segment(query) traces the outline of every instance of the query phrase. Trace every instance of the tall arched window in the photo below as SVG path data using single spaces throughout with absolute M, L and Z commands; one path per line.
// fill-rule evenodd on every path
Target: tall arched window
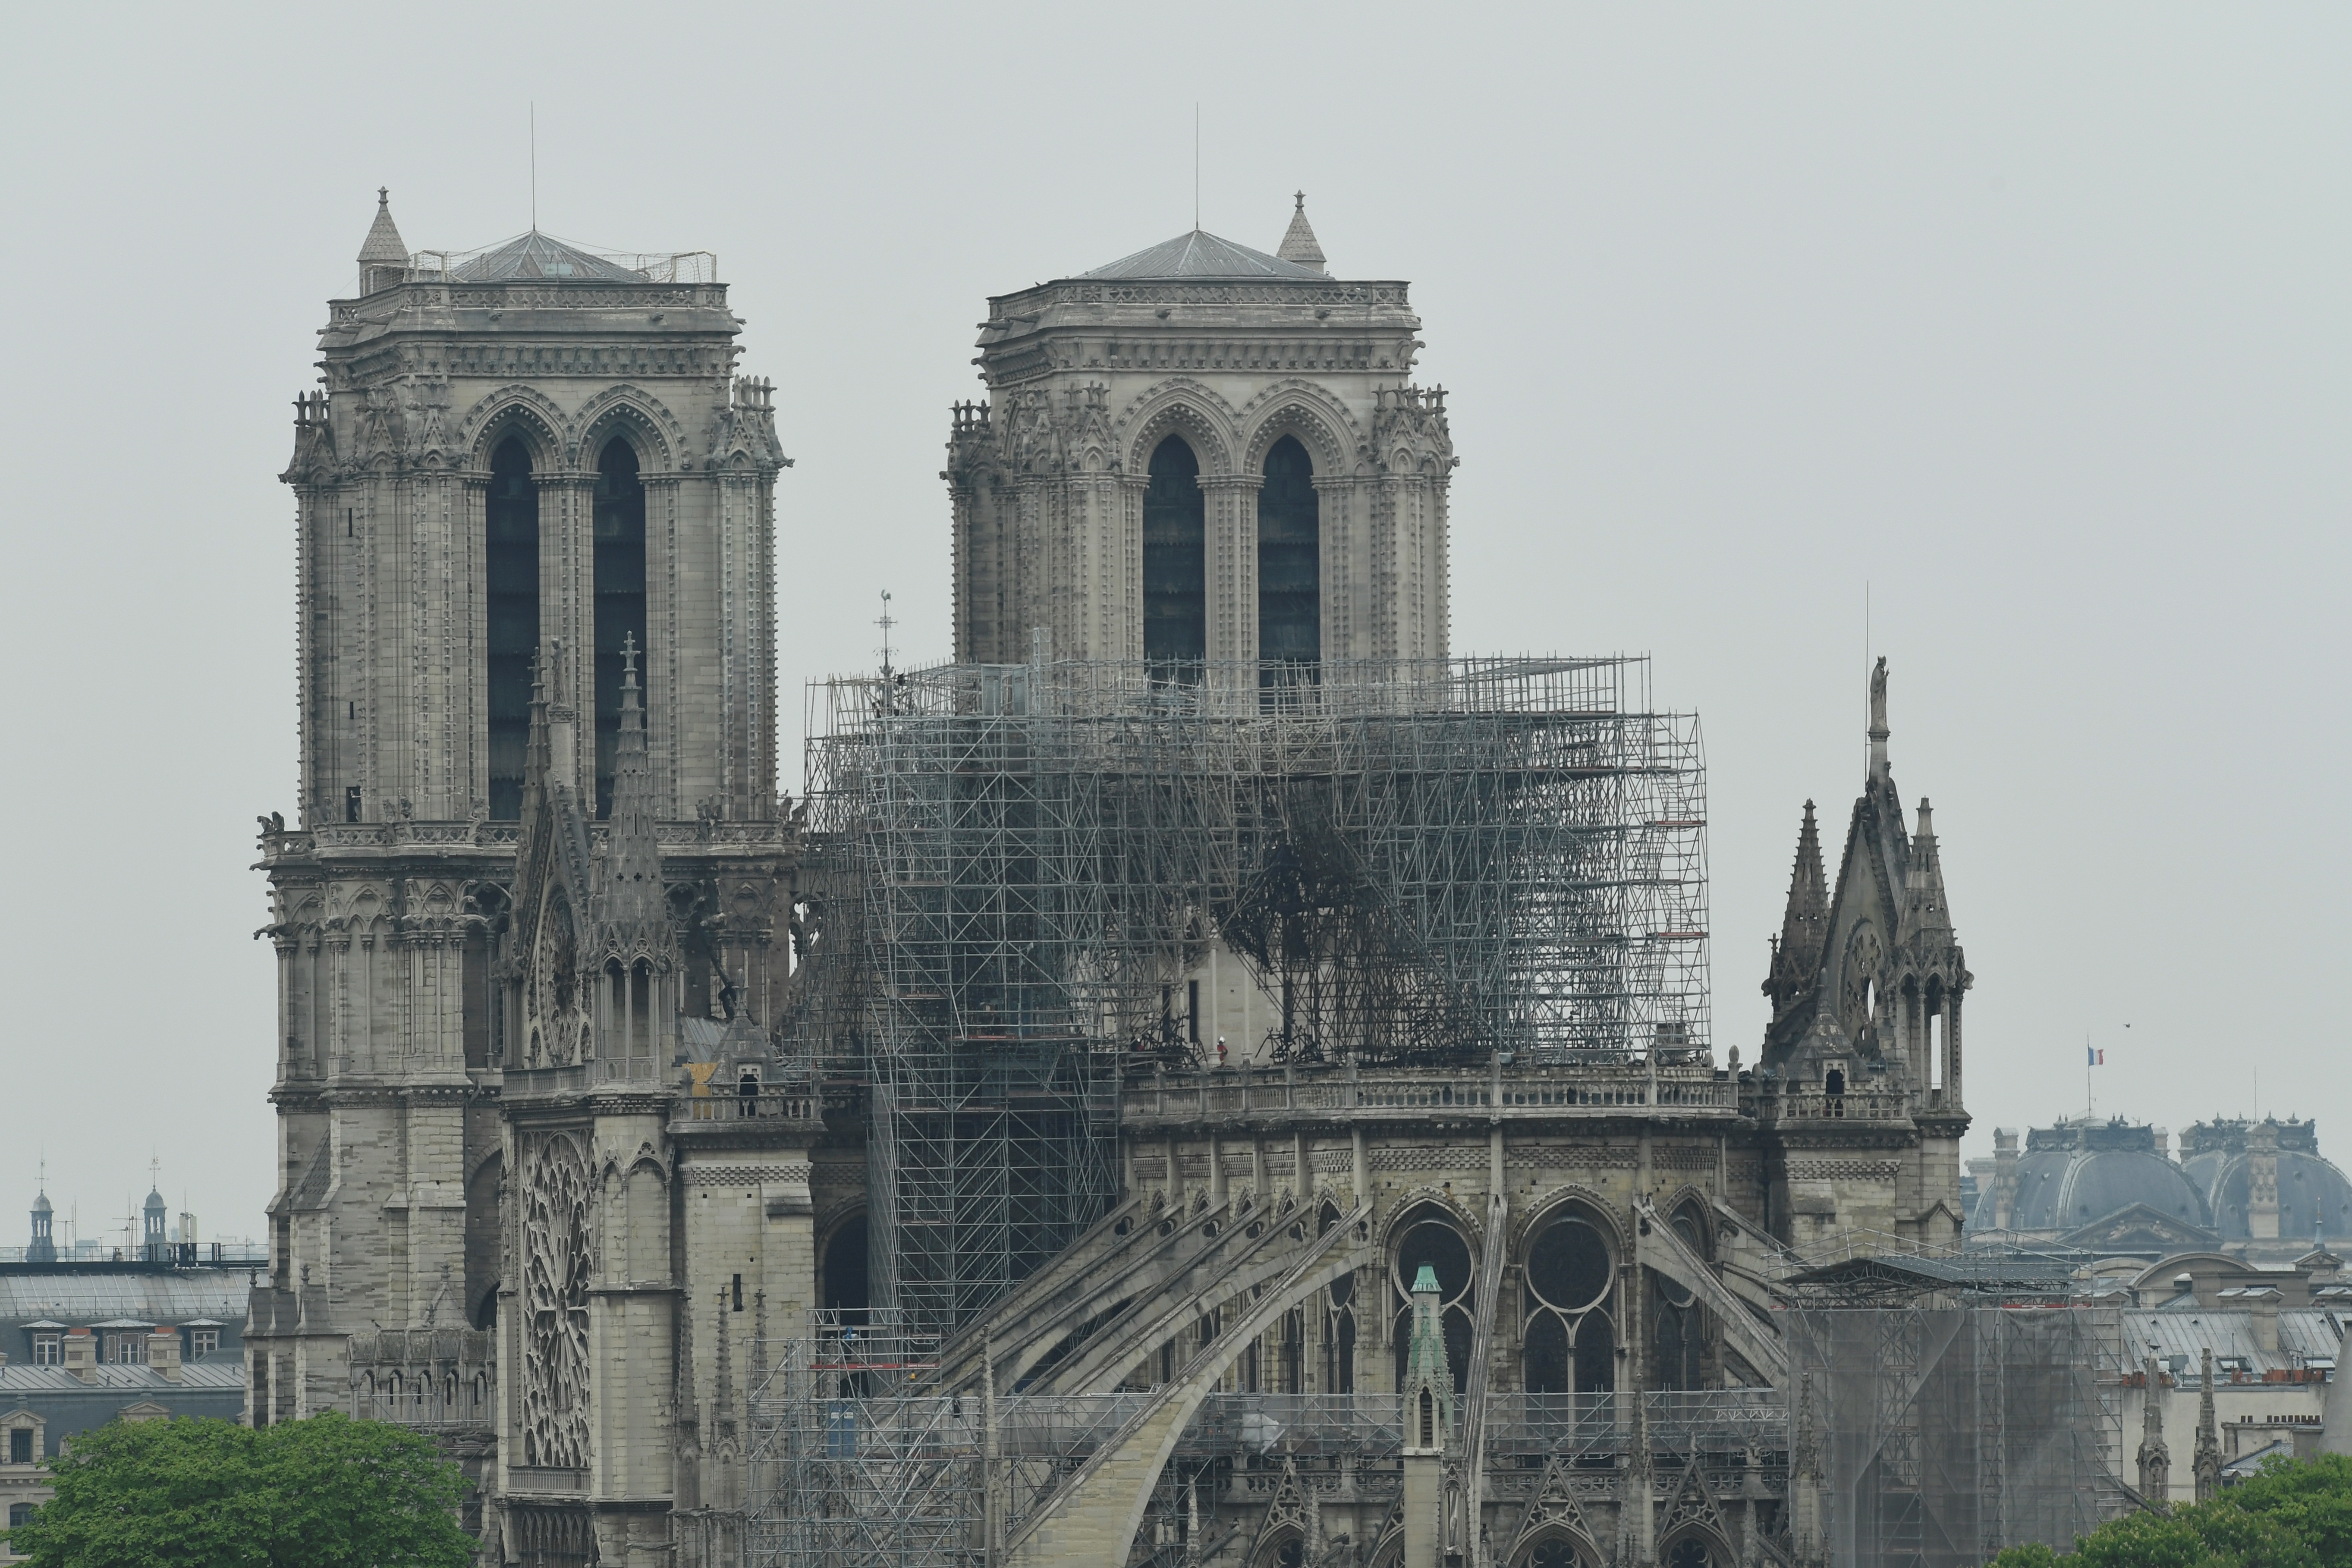
M 485 560 L 488 814 L 494 819 L 511 820 L 520 818 L 528 747 L 532 662 L 540 637 L 539 504 L 529 453 L 519 437 L 509 437 L 494 450 L 486 508 Z
M 1596 1226 L 1571 1211 L 1547 1223 L 1528 1249 L 1524 1276 L 1523 1386 L 1528 1393 L 1593 1394 L 1614 1388 L 1614 1328 L 1608 1310 L 1614 1270 L 1611 1251 Z
M 636 454 L 625 439 L 616 437 L 607 443 L 600 455 L 593 506 L 593 563 L 595 679 L 596 816 L 609 817 L 619 726 L 625 639 L 632 638 L 641 655 L 646 645 L 646 504 Z
M 1265 663 L 1260 678 L 1262 686 L 1289 685 L 1312 678 L 1307 668 L 1285 670 L 1276 666 L 1313 667 L 1320 658 L 1319 580 L 1319 510 L 1307 452 L 1297 438 L 1286 435 L 1275 443 L 1265 458 L 1258 509 L 1259 657 Z
M 1196 455 L 1184 440 L 1172 435 L 1162 441 L 1151 455 L 1143 507 L 1143 610 L 1145 658 L 1159 673 L 1186 679 L 1198 679 L 1183 668 L 1205 660 L 1205 509 Z

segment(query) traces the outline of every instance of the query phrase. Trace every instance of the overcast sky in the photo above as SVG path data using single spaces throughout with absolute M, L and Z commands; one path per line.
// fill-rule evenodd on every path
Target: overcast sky
M 2348 939 L 2344 666 L 2352 13 L 2342 6 L 886 6 L 26 8 L 11 21 L 0 121 L 5 129 L 8 668 L 0 1074 L 0 1239 L 17 1245 L 44 1148 L 51 1196 L 91 1235 L 145 1189 L 150 1157 L 211 1236 L 260 1233 L 271 1181 L 274 976 L 252 819 L 295 805 L 290 398 L 309 385 L 326 299 L 349 292 L 380 184 L 412 248 L 479 247 L 529 225 L 528 104 L 537 100 L 540 226 L 601 247 L 714 249 L 795 467 L 778 484 L 786 726 L 799 732 L 802 680 L 872 662 L 876 595 L 890 589 L 916 655 L 948 650 L 947 405 L 978 394 L 970 356 L 986 296 L 1094 267 L 1191 226 L 1194 102 L 1200 104 L 1204 226 L 1271 249 L 1299 187 L 1336 274 L 1411 280 L 1428 342 L 1420 378 L 1452 390 L 1455 651 L 1651 652 L 1661 700 L 1702 714 L 1710 771 L 1716 1043 L 1753 1057 L 1801 802 L 1819 801 L 1833 853 L 1863 773 L 1866 654 L 1891 660 L 1894 772 L 1909 802 L 1930 795 L 1969 967 L 1969 1145 L 2084 1107 L 2084 1040 L 2106 1049 L 2097 1108 L 2168 1126 L 2258 1109 L 2319 1118 L 2323 1151 L 2352 1157 L 2340 959 Z

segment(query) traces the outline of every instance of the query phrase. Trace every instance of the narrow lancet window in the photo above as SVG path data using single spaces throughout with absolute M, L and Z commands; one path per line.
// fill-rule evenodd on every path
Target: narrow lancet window
M 1262 661 L 1261 685 L 1271 687 L 1295 685 L 1308 680 L 1320 656 L 1319 511 L 1311 463 L 1301 443 L 1287 435 L 1275 443 L 1265 458 L 1258 510 L 1259 656 Z
M 1143 614 L 1145 658 L 1157 674 L 1181 679 L 1197 679 L 1197 668 L 1205 658 L 1205 510 L 1196 455 L 1180 437 L 1165 438 L 1151 455 L 1143 507 Z
M 533 661 L 540 637 L 539 505 L 530 457 L 520 438 L 509 437 L 494 450 L 486 510 L 485 568 L 486 584 L 488 815 L 495 820 L 519 819 L 527 755 Z
M 637 457 L 626 439 L 616 437 L 606 444 L 600 457 L 593 507 L 596 816 L 609 816 L 618 735 L 625 639 L 633 637 L 635 648 L 646 647 L 646 501 Z

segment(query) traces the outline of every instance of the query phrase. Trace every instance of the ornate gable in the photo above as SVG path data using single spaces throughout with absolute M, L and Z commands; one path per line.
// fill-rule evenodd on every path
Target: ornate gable
M 2060 1237 L 2059 1245 L 2103 1253 L 2151 1253 L 2163 1258 L 2186 1251 L 2212 1249 L 2221 1244 L 2219 1233 L 2193 1225 L 2142 1203 L 2133 1203 Z
M 576 1065 L 593 1052 L 583 956 L 592 936 L 593 864 L 588 826 L 569 783 L 575 720 L 570 705 L 550 702 L 549 689 L 560 689 L 561 644 L 551 644 L 538 664 L 530 710 L 530 737 L 518 840 L 513 951 L 522 983 L 522 1065 L 528 1068 Z
M 1556 1451 L 1549 1456 L 1536 1494 L 1526 1506 L 1505 1561 L 1517 1561 L 1523 1551 L 1545 1531 L 1570 1532 L 1596 1556 L 1598 1552 L 1590 1523 L 1574 1493 L 1571 1474 L 1562 1453 Z

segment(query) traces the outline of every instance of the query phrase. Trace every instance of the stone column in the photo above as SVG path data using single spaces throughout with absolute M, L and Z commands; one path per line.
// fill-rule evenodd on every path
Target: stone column
M 1252 664 L 1258 658 L 1256 497 L 1262 482 L 1251 475 L 1202 475 L 1198 482 L 1205 496 L 1206 658 L 1212 663 Z
M 553 748 L 552 767 L 561 776 L 553 782 L 570 782 L 586 815 L 593 815 L 594 754 L 593 473 L 551 471 L 536 477 L 539 500 L 540 636 L 542 653 L 552 644 L 562 644 L 560 683 L 549 682 L 550 703 L 569 706 L 574 714 L 575 742 L 566 768 L 561 747 Z

